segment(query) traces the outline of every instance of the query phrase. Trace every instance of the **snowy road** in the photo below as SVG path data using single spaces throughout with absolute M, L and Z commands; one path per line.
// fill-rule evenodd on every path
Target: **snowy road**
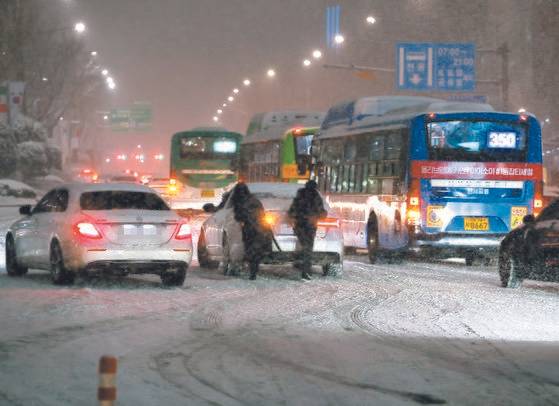
M 10 278 L 0 270 L 0 405 L 96 405 L 97 361 L 103 353 L 119 356 L 118 392 L 120 405 L 251 405 L 274 404 L 320 405 L 330 404 L 377 405 L 449 404 L 454 405 L 559 405 L 559 284 L 527 283 L 519 290 L 500 289 L 495 268 L 471 267 L 445 262 L 412 262 L 370 265 L 362 255 L 346 259 L 344 276 L 335 280 L 316 275 L 312 282 L 302 283 L 293 268 L 265 268 L 260 278 L 253 282 L 243 278 L 224 277 L 219 271 L 202 270 L 194 263 L 182 288 L 162 289 L 158 278 L 150 276 L 110 280 L 79 281 L 71 289 L 52 286 L 47 273 L 33 272 L 23 278 Z M 0 227 L 4 227 L 15 213 L 2 213 Z
M 346 274 L 340 279 L 316 277 L 311 283 L 302 283 L 291 269 L 267 268 L 256 282 L 223 276 L 218 272 L 192 269 L 183 288 L 163 290 L 157 278 L 147 277 L 108 281 L 81 281 L 73 288 L 52 287 L 47 274 L 33 273 L 22 279 L 12 279 L 0 273 L 0 313 L 1 319 L 0 354 L 0 405 L 95 405 L 96 363 L 100 355 L 107 353 L 119 356 L 119 405 L 222 404 L 226 405 L 255 404 L 508 404 L 559 404 L 559 285 L 530 283 L 517 291 L 499 289 L 494 268 L 473 268 L 442 263 L 407 263 L 400 265 L 367 265 L 362 257 L 353 257 L 346 262 Z

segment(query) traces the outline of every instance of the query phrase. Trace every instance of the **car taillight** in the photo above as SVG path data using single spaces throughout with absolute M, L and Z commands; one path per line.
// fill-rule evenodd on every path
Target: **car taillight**
M 102 238 L 100 233 L 97 229 L 92 223 L 84 222 L 80 222 L 75 225 L 75 229 L 80 236 L 92 239 L 100 239 Z
M 262 223 L 266 226 L 272 228 L 276 223 L 278 219 L 276 214 L 268 212 L 266 213 L 265 213 L 262 219 Z
M 329 217 L 325 217 L 318 220 L 317 225 L 319 227 L 334 228 L 338 228 L 340 227 L 340 223 L 338 218 Z
M 420 221 L 420 183 L 419 179 L 411 179 L 408 193 L 407 204 L 407 221 L 409 225 L 419 225 Z
M 180 240 L 192 239 L 192 234 L 190 224 L 186 224 L 182 223 L 184 224 L 180 224 L 177 232 L 175 236 L 175 239 Z

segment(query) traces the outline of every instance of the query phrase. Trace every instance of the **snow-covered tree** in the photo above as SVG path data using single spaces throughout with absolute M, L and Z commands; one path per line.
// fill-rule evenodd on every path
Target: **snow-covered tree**
M 25 179 L 27 178 L 46 175 L 48 172 L 48 160 L 45 143 L 33 141 L 27 141 L 17 145 L 17 151 L 18 169 Z

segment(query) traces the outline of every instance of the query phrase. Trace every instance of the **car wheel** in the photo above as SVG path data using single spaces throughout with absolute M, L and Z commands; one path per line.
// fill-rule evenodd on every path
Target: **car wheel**
M 161 274 L 161 281 L 164 286 L 182 286 L 185 280 L 187 271 L 187 267 L 183 265 L 172 268 L 168 269 L 165 272 Z
M 499 274 L 501 282 L 502 287 L 513 288 L 517 288 L 521 286 L 522 280 L 518 274 L 521 269 L 519 264 L 517 260 L 513 257 L 512 252 L 504 251 L 500 253 L 498 261 Z
M 70 271 L 66 269 L 61 248 L 58 242 L 54 241 L 51 245 L 50 262 L 50 271 L 52 282 L 57 285 L 69 285 L 74 284 L 75 274 Z
M 328 263 L 330 264 L 323 265 L 322 270 L 323 268 L 323 275 L 326 276 L 338 277 L 342 275 L 343 271 L 343 264 L 341 263 Z
M 369 260 L 372 265 L 377 262 L 380 256 L 379 251 L 378 233 L 378 229 L 376 219 L 369 222 L 367 229 L 367 245 Z
M 17 261 L 15 243 L 12 236 L 8 235 L 6 238 L 5 252 L 6 258 L 6 271 L 8 275 L 13 277 L 22 276 L 28 272 L 28 268 L 20 266 Z
M 209 253 L 208 253 L 205 239 L 205 235 L 203 231 L 201 231 L 198 242 L 197 249 L 198 260 L 201 267 L 209 269 L 216 269 L 220 266 L 218 261 L 213 261 L 209 259 Z

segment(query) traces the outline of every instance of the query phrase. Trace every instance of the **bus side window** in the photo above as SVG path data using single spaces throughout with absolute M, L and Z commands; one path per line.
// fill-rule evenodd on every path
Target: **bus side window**
M 369 159 L 372 161 L 382 160 L 383 158 L 384 146 L 384 137 L 382 136 L 376 135 L 371 138 L 370 151 Z
M 379 188 L 380 184 L 379 179 L 373 177 L 369 177 L 367 181 L 367 193 L 374 195 L 380 194 L 379 193 Z
M 386 195 L 392 195 L 394 190 L 394 185 L 395 179 L 393 178 L 384 178 L 383 180 L 382 178 L 382 183 L 381 194 Z
M 387 135 L 385 139 L 384 152 L 384 159 L 400 159 L 400 151 L 402 147 L 402 136 L 400 130 L 390 131 Z
M 332 194 L 333 193 L 337 192 L 338 172 L 338 167 L 336 166 L 332 166 L 330 172 L 330 186 L 329 190 Z

